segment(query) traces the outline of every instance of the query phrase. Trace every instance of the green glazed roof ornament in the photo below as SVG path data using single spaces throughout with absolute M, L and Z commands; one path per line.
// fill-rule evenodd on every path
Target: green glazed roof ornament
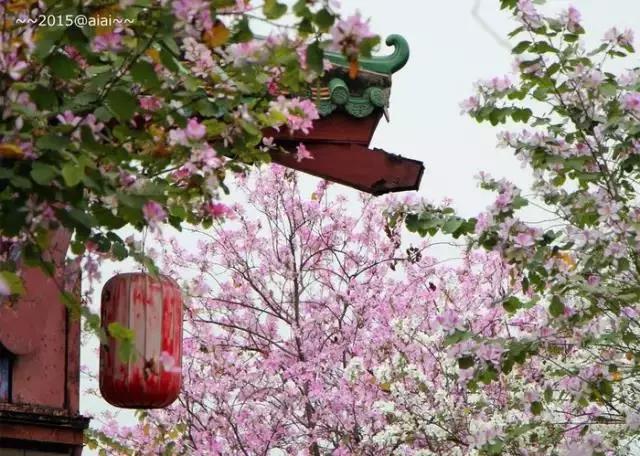
M 374 86 L 365 87 L 361 94 L 355 94 L 351 92 L 345 81 L 336 77 L 329 81 L 328 93 L 325 89 L 320 97 L 316 96 L 316 102 L 319 113 L 322 117 L 326 117 L 340 107 L 344 109 L 349 114 L 357 118 L 363 118 L 371 115 L 376 108 L 383 109 L 387 107 L 389 98 L 389 88 L 385 88 Z
M 377 73 L 390 75 L 402 69 L 406 64 L 410 55 L 410 49 L 407 40 L 399 34 L 392 34 L 386 40 L 386 45 L 395 47 L 393 53 L 386 56 L 375 56 L 359 59 L 359 64 L 361 69 L 367 71 Z M 349 65 L 347 58 L 340 53 L 332 52 L 326 52 L 325 55 L 330 62 L 336 65 L 345 66 Z
M 409 46 L 406 40 L 400 35 L 392 35 L 387 38 L 386 43 L 395 49 L 390 55 L 365 58 L 359 59 L 359 72 L 355 79 L 350 78 L 348 70 L 349 64 L 347 59 L 340 53 L 326 52 L 325 56 L 334 66 L 325 76 L 318 86 L 312 88 L 304 95 L 315 100 L 319 113 L 323 117 L 327 117 L 337 110 L 341 110 L 356 118 L 364 118 L 369 116 L 377 110 L 382 111 L 386 114 L 390 96 L 392 74 L 404 67 L 409 57 Z

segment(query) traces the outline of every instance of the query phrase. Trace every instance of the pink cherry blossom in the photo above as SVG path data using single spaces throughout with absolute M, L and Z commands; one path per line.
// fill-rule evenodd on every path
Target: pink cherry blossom
M 142 109 L 152 112 L 159 110 L 162 106 L 162 100 L 155 96 L 143 96 L 139 98 L 139 103 Z
M 228 206 L 224 204 L 219 202 L 212 201 L 204 204 L 203 207 L 203 212 L 207 215 L 215 219 L 216 218 L 226 217 L 233 214 L 233 210 Z
M 466 114 L 471 113 L 477 109 L 478 109 L 480 105 L 479 100 L 476 96 L 472 96 L 466 99 L 459 103 L 460 109 L 460 114 Z
M 631 29 L 625 29 L 623 33 L 620 36 L 618 40 L 621 45 L 628 46 L 633 46 L 634 36 L 634 31 Z
M 253 40 L 242 43 L 234 43 L 228 46 L 226 50 L 228 57 L 228 61 L 233 63 L 234 66 L 239 67 L 260 62 L 266 56 L 264 43 L 258 40 Z
M 82 117 L 74 115 L 71 111 L 65 111 L 64 113 L 57 116 L 56 117 L 59 122 L 64 125 L 68 125 L 75 126 L 79 125 L 82 119 Z
M 176 0 L 172 2 L 172 6 L 174 14 L 177 19 L 187 23 L 192 21 L 195 18 L 202 12 L 207 9 L 207 3 L 203 0 Z
M 627 29 L 623 32 L 621 32 L 615 27 L 613 27 L 605 33 L 603 40 L 613 45 L 632 46 L 633 44 L 634 34 L 631 29 Z
M 122 46 L 122 34 L 115 32 L 111 32 L 103 34 L 97 36 L 93 39 L 92 46 L 93 50 L 97 52 L 106 51 L 112 51 L 116 52 L 120 50 Z
M 519 232 L 515 237 L 514 242 L 516 246 L 523 248 L 527 248 L 535 245 L 535 240 L 533 236 L 530 232 Z
M 174 145 L 188 145 L 186 133 L 184 129 L 173 129 L 169 131 L 169 144 Z
M 19 57 L 17 51 L 11 51 L 9 52 L 0 52 L 0 70 L 5 73 L 9 75 L 13 80 L 20 80 L 28 67 L 28 63 Z
M 313 159 L 313 156 L 303 143 L 301 143 L 297 146 L 296 151 L 296 159 L 299 163 L 300 162 L 305 159 Z
M 86 60 L 80 53 L 77 48 L 71 45 L 66 45 L 64 48 L 65 53 L 78 64 L 81 68 L 85 69 L 88 65 Z
M 567 28 L 571 33 L 577 31 L 580 26 L 581 17 L 581 13 L 573 6 L 569 6 L 569 8 L 562 14 L 561 18 Z
M 535 7 L 532 0 L 518 0 L 517 5 L 517 9 L 519 13 L 519 17 L 526 26 L 533 28 L 538 28 L 541 24 L 542 17 L 541 16 Z
M 630 92 L 625 94 L 622 98 L 622 102 L 625 109 L 638 113 L 640 113 L 640 92 Z
M 462 322 L 458 313 L 453 309 L 447 309 L 436 317 L 436 320 L 440 325 L 446 332 L 450 332 L 456 329 L 462 328 Z
M 501 357 L 505 350 L 502 347 L 494 345 L 481 345 L 476 351 L 477 356 L 481 359 L 485 361 L 489 362 L 497 366 L 500 364 Z
M 335 50 L 343 52 L 346 56 L 355 56 L 358 54 L 360 45 L 364 39 L 372 37 L 373 35 L 369 28 L 369 23 L 363 20 L 360 13 L 356 11 L 356 14 L 340 20 L 332 27 L 331 33 L 332 37 L 331 48 Z
M 128 188 L 126 187 L 130 187 L 136 182 L 136 178 L 135 175 L 130 173 L 126 171 L 120 171 L 118 179 L 119 184 L 123 187 Z
M 0 297 L 8 296 L 11 295 L 11 290 L 6 280 L 0 274 Z
M 151 200 L 144 204 L 143 209 L 143 214 L 146 221 L 152 228 L 157 228 L 161 222 L 165 220 L 167 216 L 166 212 L 162 205 L 155 201 Z
M 287 98 L 280 96 L 277 100 L 271 103 L 271 109 L 279 112 L 286 116 L 287 120 L 287 126 L 292 133 L 299 130 L 307 135 L 313 126 L 313 121 L 319 119 L 319 114 L 316 106 L 314 102 L 308 99 L 292 98 Z
M 179 373 L 182 372 L 181 366 L 176 363 L 176 359 L 172 355 L 165 351 L 162 351 L 158 358 L 159 363 L 163 371 L 168 372 L 175 372 Z
M 182 46 L 185 52 L 185 59 L 192 64 L 191 68 L 195 76 L 206 77 L 215 69 L 216 65 L 210 49 L 190 36 L 184 39 Z
M 192 141 L 198 141 L 202 139 L 206 134 L 206 127 L 195 118 L 190 118 L 185 129 L 185 134 L 188 139 Z

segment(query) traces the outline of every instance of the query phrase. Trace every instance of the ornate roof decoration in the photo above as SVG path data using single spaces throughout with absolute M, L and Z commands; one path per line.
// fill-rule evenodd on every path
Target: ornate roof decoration
M 394 46 L 394 51 L 391 55 L 385 56 L 374 56 L 367 58 L 360 58 L 359 63 L 361 68 L 366 71 L 376 73 L 389 75 L 390 76 L 404 67 L 408 61 L 410 54 L 410 50 L 409 45 L 406 39 L 400 35 L 394 34 L 388 37 L 385 42 L 389 46 Z M 333 64 L 341 66 L 348 66 L 349 63 L 343 54 L 328 52 L 325 55 Z
M 385 41 L 396 48 L 391 55 L 360 59 L 356 79 L 349 76 L 349 62 L 342 55 L 334 53 L 324 53 L 334 65 L 316 85 L 301 95 L 316 102 L 321 118 L 315 121 L 313 129 L 308 134 L 299 131 L 291 132 L 285 129 L 268 131 L 268 136 L 273 136 L 280 148 L 270 151 L 272 161 L 281 165 L 351 187 L 373 195 L 414 190 L 419 188 L 424 169 L 422 162 L 393 154 L 377 148 L 371 149 L 370 144 L 380 119 L 388 107 L 393 73 L 401 69 L 407 62 L 409 55 L 409 47 L 405 39 L 397 35 L 392 35 Z M 298 159 L 295 153 L 301 142 L 313 156 L 312 160 Z
M 360 70 L 356 79 L 350 79 L 348 72 L 349 63 L 343 54 L 327 52 L 325 56 L 334 66 L 316 88 L 312 88 L 308 94 L 309 98 L 315 99 L 321 116 L 325 117 L 337 110 L 342 110 L 354 117 L 359 118 L 367 117 L 377 110 L 386 111 L 389 104 L 392 74 L 404 67 L 409 58 L 410 50 L 407 42 L 401 35 L 391 35 L 386 39 L 386 44 L 394 47 L 393 53 L 386 56 L 375 56 L 359 59 Z

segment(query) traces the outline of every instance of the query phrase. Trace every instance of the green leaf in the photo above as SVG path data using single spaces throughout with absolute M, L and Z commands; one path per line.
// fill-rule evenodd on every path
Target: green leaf
M 31 189 L 32 185 L 31 181 L 28 179 L 22 176 L 18 175 L 13 175 L 10 180 L 11 183 L 14 187 L 22 189 Z
M 317 12 L 314 18 L 314 21 L 317 25 L 321 31 L 328 31 L 335 21 L 335 16 L 329 12 L 325 7 Z
M 493 456 L 497 456 L 503 454 L 503 452 L 505 444 L 502 440 L 496 440 L 484 445 L 483 448 L 486 452 L 489 455 Z
M 446 234 L 451 234 L 458 230 L 463 224 L 464 220 L 460 218 L 456 217 L 452 217 L 447 220 L 444 224 L 442 228 L 442 232 Z
M 237 42 L 245 42 L 250 41 L 253 37 L 253 33 L 250 28 L 249 22 L 247 17 L 243 15 L 243 18 L 235 24 L 234 31 L 232 38 L 232 41 Z
M 308 67 L 313 71 L 317 73 L 322 73 L 323 69 L 324 50 L 321 47 L 319 42 L 315 41 L 307 47 L 306 55 L 306 59 Z
M 126 121 L 131 119 L 135 113 L 138 105 L 134 96 L 128 92 L 120 89 L 112 90 L 106 98 L 105 103 L 111 112 L 121 121 Z
M 96 91 L 86 91 L 79 93 L 68 101 L 68 104 L 75 110 L 83 109 L 89 106 L 98 100 L 99 96 Z
M 74 221 L 78 223 L 83 227 L 89 230 L 94 227 L 97 223 L 96 219 L 89 213 L 85 211 L 75 208 L 71 208 L 68 212 L 69 217 Z
M 605 96 L 609 97 L 613 97 L 617 96 L 618 88 L 616 84 L 611 82 L 609 82 L 602 84 L 599 88 L 600 93 L 601 93 Z
M 294 15 L 307 19 L 311 18 L 312 14 L 312 13 L 308 6 L 307 5 L 307 0 L 299 0 L 294 4 L 293 9 Z
M 379 45 L 381 40 L 379 36 L 375 36 L 369 37 L 363 39 L 360 45 L 360 52 L 362 56 L 366 57 L 370 57 L 374 48 Z
M 551 402 L 551 401 L 553 398 L 553 389 L 552 389 L 549 387 L 547 387 L 544 392 L 544 398 L 546 402 Z
M 256 125 L 250 122 L 246 121 L 241 121 L 241 125 L 244 131 L 253 136 L 260 136 L 261 132 L 260 131 L 256 126 Z
M 448 346 L 470 339 L 473 335 L 468 331 L 456 330 L 455 332 L 447 336 L 444 340 L 444 345 Z
M 556 53 L 559 51 L 558 50 L 546 42 L 542 41 L 543 42 L 537 42 L 530 47 L 531 52 L 539 54 L 548 53 Z
M 59 151 L 65 148 L 70 142 L 68 138 L 66 137 L 51 133 L 41 137 L 37 139 L 36 144 L 37 149 L 45 149 Z
M 600 391 L 602 395 L 606 397 L 610 397 L 612 396 L 614 392 L 613 387 L 611 382 L 605 379 L 602 379 L 598 386 L 598 390 Z
M 34 162 L 33 166 L 30 174 L 33 180 L 40 185 L 46 186 L 55 178 L 59 171 L 54 167 L 50 165 L 38 162 Z
M 563 36 L 564 41 L 571 43 L 576 42 L 579 38 L 580 37 L 576 34 L 575 34 L 568 33 Z
M 175 39 L 173 34 L 166 36 L 162 39 L 162 45 L 168 49 L 174 56 L 176 55 L 180 55 L 180 48 L 177 43 Z
M 208 138 L 214 137 L 214 138 L 219 136 L 227 129 L 227 125 L 223 122 L 213 119 L 208 119 L 202 122 L 205 125 Z
M 466 369 L 471 368 L 474 364 L 474 358 L 471 356 L 464 356 L 460 358 L 458 358 L 458 365 L 460 369 Z
M 0 279 L 5 283 L 12 295 L 24 295 L 25 291 L 22 279 L 13 272 L 9 271 L 0 271 Z
M 310 19 L 306 18 L 305 18 L 300 21 L 300 22 L 297 27 L 298 27 L 298 31 L 301 36 L 307 36 L 313 33 L 314 32 L 313 25 Z
M 134 340 L 134 330 L 124 326 L 117 322 L 113 322 L 108 325 L 107 330 L 108 334 L 118 342 L 118 355 L 122 361 L 127 361 L 133 359 L 135 355 L 133 340 Z
M 73 187 L 79 184 L 82 180 L 85 174 L 84 166 L 78 163 L 68 162 L 63 166 L 62 171 L 62 175 L 66 185 L 69 187 Z
M 511 116 L 514 121 L 518 122 L 518 121 L 526 123 L 529 120 L 533 113 L 532 113 L 531 109 L 527 108 L 518 108 L 513 111 L 512 116 Z
M 512 296 L 507 299 L 503 302 L 503 308 L 509 313 L 513 313 L 515 312 L 522 307 L 522 302 L 517 298 Z
M 53 75 L 59 78 L 64 80 L 68 80 L 73 79 L 77 75 L 79 67 L 77 63 L 72 59 L 63 54 L 58 53 L 52 56 L 47 59 L 47 64 L 50 68 Z
M 270 20 L 276 20 L 283 16 L 287 11 L 287 5 L 280 3 L 276 0 L 265 0 L 263 7 L 263 12 L 266 18 Z
M 516 196 L 513 201 L 512 203 L 512 207 L 516 210 L 521 208 L 527 206 L 529 202 L 528 201 L 527 199 L 521 196 Z
M 145 61 L 139 61 L 131 67 L 131 74 L 134 81 L 139 83 L 145 87 L 153 89 L 154 88 L 158 88 L 161 84 L 153 65 Z
M 49 33 L 43 33 L 39 38 L 36 46 L 33 52 L 34 58 L 38 61 L 42 61 L 51 51 L 55 45 L 55 41 L 59 38 Z
M 558 296 L 553 296 L 549 309 L 550 314 L 554 317 L 558 317 L 564 314 L 565 307 L 564 305 Z
M 118 242 L 114 242 L 112 245 L 111 252 L 115 258 L 121 261 L 126 258 L 128 257 L 128 251 L 126 247 L 123 243 Z
M 109 335 L 114 338 L 118 340 L 132 340 L 134 335 L 132 330 L 124 326 L 117 322 L 113 322 L 108 325 L 107 330 Z
M 512 50 L 513 55 L 514 54 L 521 54 L 527 50 L 531 44 L 531 41 L 522 41 L 516 45 Z
M 40 110 L 53 110 L 57 109 L 58 105 L 58 101 L 56 92 L 48 88 L 41 85 L 39 85 L 29 92 L 31 100 L 32 100 Z
M 531 403 L 531 411 L 533 415 L 537 415 L 536 416 L 541 414 L 543 410 L 543 406 L 541 402 L 537 401 L 535 401 Z
M 173 54 L 168 50 L 164 47 L 162 47 L 159 52 L 160 56 L 160 60 L 162 64 L 170 71 L 176 73 L 178 72 L 180 68 Z
M 478 375 L 478 379 L 483 383 L 486 384 L 490 384 L 490 383 L 498 378 L 498 373 L 492 366 L 484 370 Z
M 407 229 L 411 232 L 417 232 L 420 227 L 420 220 L 417 214 L 410 214 L 406 217 L 405 222 Z
M 72 313 L 75 316 L 79 316 L 82 310 L 82 306 L 79 297 L 72 293 L 67 291 L 65 291 L 60 294 L 61 300 L 65 305 Z

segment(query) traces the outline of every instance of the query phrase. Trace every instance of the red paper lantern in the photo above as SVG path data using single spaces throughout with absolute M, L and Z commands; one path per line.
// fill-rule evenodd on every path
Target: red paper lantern
M 154 277 L 143 273 L 118 274 L 107 282 L 102 290 L 101 315 L 103 328 L 107 329 L 111 323 L 117 323 L 133 331 L 133 348 L 134 356 L 128 360 L 123 358 L 119 352 L 120 341 L 108 335 L 108 343 L 100 346 L 100 390 L 105 400 L 114 406 L 128 408 L 161 408 L 170 405 L 179 395 L 182 380 L 181 371 L 182 345 L 182 319 L 183 303 L 181 290 L 173 279 L 165 276 Z

